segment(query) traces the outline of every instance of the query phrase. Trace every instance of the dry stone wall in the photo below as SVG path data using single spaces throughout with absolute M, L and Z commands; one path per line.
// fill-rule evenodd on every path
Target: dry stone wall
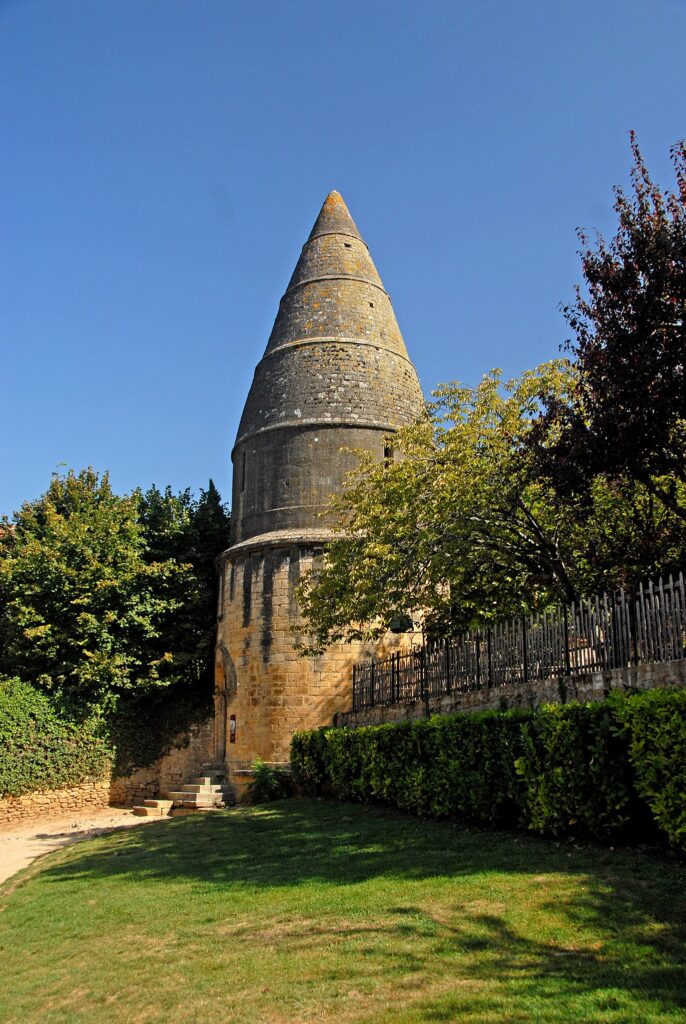
M 35 819 L 64 817 L 68 815 L 100 810 L 110 805 L 110 785 L 109 780 L 87 782 L 70 788 L 41 792 L 34 792 L 15 797 L 8 796 L 0 799 L 0 829 L 11 827 Z
M 214 750 L 214 720 L 212 716 L 203 723 L 192 728 L 186 736 L 178 738 L 178 746 L 173 747 L 167 754 L 152 765 L 123 778 L 113 779 L 110 784 L 110 803 L 122 806 L 129 806 L 147 798 L 165 797 L 168 793 L 179 788 L 191 778 L 200 774 L 202 766 L 212 762 Z
M 162 796 L 188 782 L 191 777 L 199 774 L 203 765 L 211 761 L 214 750 L 214 720 L 211 716 L 203 723 L 193 728 L 187 736 L 178 738 L 179 745 L 151 766 L 126 777 L 88 781 L 67 789 L 52 790 L 48 788 L 16 797 L 0 797 L 0 829 L 14 826 L 21 821 L 94 811 L 109 806 L 130 806 L 147 798 Z

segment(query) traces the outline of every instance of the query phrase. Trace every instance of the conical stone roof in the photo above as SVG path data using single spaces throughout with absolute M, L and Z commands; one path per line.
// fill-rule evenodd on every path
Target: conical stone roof
M 362 241 L 360 233 L 340 193 L 333 189 L 326 198 L 308 238 L 308 242 L 319 236 L 330 234 L 345 234 Z
M 332 493 L 341 489 L 345 474 L 356 464 L 353 456 L 341 452 L 341 448 L 370 448 L 382 455 L 385 435 L 421 415 L 423 400 L 416 373 L 409 358 L 388 296 L 368 250 L 340 194 L 330 192 L 306 242 L 281 303 L 263 358 L 258 365 L 240 425 L 234 453 L 233 542 L 276 531 L 307 528 L 323 530 L 320 514 Z
M 327 337 L 368 342 L 408 357 L 391 304 L 369 252 L 340 194 L 333 190 L 326 199 L 299 259 L 281 303 L 267 346 L 267 354 L 286 344 Z

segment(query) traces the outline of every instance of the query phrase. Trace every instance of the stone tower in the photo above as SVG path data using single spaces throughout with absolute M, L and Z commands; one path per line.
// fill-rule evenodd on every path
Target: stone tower
M 323 515 L 331 494 L 340 490 L 346 473 L 357 465 L 355 457 L 343 449 L 366 448 L 383 457 L 387 434 L 421 415 L 423 400 L 416 373 L 408 355 L 389 299 L 366 246 L 339 193 L 330 192 L 306 242 L 281 303 L 263 358 L 258 363 L 233 450 L 232 546 L 222 554 L 217 660 L 216 756 L 234 771 L 247 768 L 257 756 L 269 762 L 288 761 L 290 737 L 295 730 L 330 723 L 333 713 L 351 707 L 352 663 L 370 652 L 370 645 L 335 645 L 319 658 L 302 658 L 294 649 L 293 626 L 299 622 L 294 590 L 300 578 L 331 535 Z

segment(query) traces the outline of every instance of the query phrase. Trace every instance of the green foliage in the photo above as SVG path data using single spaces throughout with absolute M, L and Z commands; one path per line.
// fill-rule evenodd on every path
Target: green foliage
M 214 647 L 218 584 L 214 560 L 229 544 L 230 516 L 212 480 L 206 490 L 202 490 L 198 499 L 187 489 L 174 495 L 168 486 L 163 492 L 154 486 L 139 495 L 139 520 L 145 543 L 144 559 L 150 564 L 174 564 L 183 568 L 183 575 L 171 575 L 160 583 L 159 593 L 168 601 L 169 613 L 160 621 L 157 635 L 149 639 L 148 655 L 152 659 L 164 658 L 171 652 L 174 680 L 193 688 L 200 702 L 207 706 L 214 689 Z
M 547 395 L 566 396 L 574 382 L 569 363 L 559 359 L 503 384 L 499 370 L 486 375 L 474 389 L 456 382 L 440 388 L 425 420 L 400 430 L 394 437 L 395 462 L 379 464 L 370 453 L 360 453 L 360 469 L 332 506 L 341 534 L 329 547 L 325 559 L 301 583 L 299 599 L 313 636 L 312 649 L 319 650 L 332 641 L 373 638 L 383 633 L 390 621 L 408 612 L 424 614 L 432 625 L 444 632 L 470 624 L 475 617 L 482 619 L 521 613 L 542 602 L 576 595 L 561 542 L 561 515 L 532 475 L 524 441 Z
M 522 724 L 530 715 L 525 712 L 512 711 L 504 713 L 486 712 L 470 715 L 437 716 L 432 718 L 356 729 L 322 729 L 309 733 L 298 733 L 292 738 L 291 763 L 296 785 L 306 794 L 329 793 L 340 799 L 380 801 L 422 816 L 454 818 L 482 826 L 496 825 L 515 827 L 520 823 L 524 809 L 524 789 L 514 765 L 523 752 Z
M 355 730 L 335 730 L 327 733 L 327 764 L 332 793 L 342 799 L 378 800 L 423 816 L 450 817 L 485 826 L 496 823 L 517 826 L 520 816 L 520 787 L 514 762 L 521 749 L 520 712 L 511 712 L 501 716 L 493 711 L 473 716 L 449 716 Z
M 52 695 L 56 702 L 71 709 L 106 708 L 118 694 L 132 689 L 162 686 L 175 679 L 172 651 L 151 650 L 150 641 L 159 635 L 161 621 L 179 608 L 179 598 L 169 591 L 183 585 L 189 570 L 171 561 L 148 564 L 144 557 L 144 541 L 138 523 L 138 497 L 114 495 L 108 480 L 90 469 L 54 476 L 45 495 L 33 503 L 25 503 L 0 536 L 0 671 L 19 675 Z
M 632 771 L 628 756 L 628 731 L 616 712 L 616 702 L 594 704 L 550 706 L 535 714 L 523 725 L 524 753 L 516 762 L 517 769 L 525 783 L 527 799 L 527 816 L 529 827 L 539 832 L 557 835 L 576 831 L 600 840 L 627 830 L 639 815 Z
M 294 771 L 294 780 L 299 791 L 302 795 L 313 796 L 327 792 L 327 783 L 328 779 L 326 758 L 327 736 L 331 729 L 326 727 L 310 731 L 297 731 L 292 735 L 290 752 L 291 766 Z
M 619 705 L 618 711 L 625 722 L 630 736 L 630 757 L 634 769 L 636 789 L 648 806 L 659 827 L 666 833 L 673 845 L 686 850 L 686 689 L 671 692 L 653 691 L 634 696 L 631 700 Z
M 177 495 L 154 488 L 123 497 L 113 494 L 108 478 L 91 469 L 54 476 L 45 496 L 23 505 L 12 521 L 0 524 L 0 673 L 18 676 L 46 694 L 66 724 L 100 718 L 118 775 L 150 763 L 169 750 L 174 738 L 210 713 L 213 689 L 213 651 L 218 583 L 213 560 L 228 543 L 230 519 L 213 483 L 196 499 L 186 490 Z
M 312 636 L 306 651 L 319 652 L 332 642 L 375 638 L 383 634 L 391 622 L 408 616 L 423 619 L 428 632 L 443 636 L 502 618 L 526 613 L 644 578 L 647 572 L 671 571 L 686 555 L 686 527 L 638 482 L 595 477 L 584 495 L 559 495 L 540 465 L 541 445 L 551 443 L 555 425 L 543 440 L 538 434 L 544 405 L 553 399 L 566 408 L 578 383 L 574 367 L 559 359 L 504 383 L 498 370 L 486 375 L 475 389 L 454 382 L 439 389 L 426 421 L 401 429 L 394 437 L 396 462 L 379 464 L 370 453 L 360 453 L 360 468 L 332 504 L 339 532 L 323 558 L 302 581 L 298 596 Z M 529 443 L 532 433 L 538 435 L 537 446 Z
M 35 688 L 17 679 L 0 679 L 0 796 L 18 796 L 32 791 L 72 786 L 87 780 L 102 779 L 110 768 L 112 757 L 111 749 L 103 733 L 101 719 L 91 718 L 78 723 L 67 722 L 58 715 L 49 697 Z
M 492 370 L 473 388 L 456 381 L 437 388 L 426 420 L 398 431 L 392 442 L 398 457 L 393 465 L 360 452 L 360 471 L 331 506 L 341 532 L 321 562 L 302 582 L 299 597 L 312 637 L 306 652 L 316 652 L 339 640 L 375 639 L 404 615 L 422 619 L 430 632 L 444 636 L 468 627 L 678 571 L 686 558 L 686 383 L 683 376 L 686 345 L 686 143 L 680 142 L 672 150 L 678 188 L 663 194 L 652 181 L 633 137 L 633 197 L 615 189 L 618 230 L 613 240 L 580 238 L 585 290 L 563 311 L 576 338 L 568 345 L 576 361 L 555 360 L 506 383 Z
M 322 729 L 293 736 L 291 762 L 296 786 L 306 794 L 329 794 L 344 800 L 378 801 L 421 815 L 459 820 L 485 827 L 526 827 L 541 834 L 581 836 L 604 840 L 643 836 L 657 825 L 675 846 L 686 850 L 686 690 L 630 695 L 616 694 L 604 703 L 549 705 L 535 710 L 461 714 L 355 729 Z
M 282 799 L 290 796 L 292 791 L 291 781 L 287 771 L 266 763 L 259 758 L 252 763 L 253 779 L 248 789 L 246 802 L 252 804 L 264 803 Z

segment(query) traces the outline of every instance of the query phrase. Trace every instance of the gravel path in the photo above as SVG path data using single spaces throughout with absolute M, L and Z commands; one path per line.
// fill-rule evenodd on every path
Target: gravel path
M 40 856 L 58 848 L 115 830 L 167 819 L 156 817 L 139 817 L 134 815 L 130 809 L 109 808 L 80 815 L 74 814 L 67 817 L 42 819 L 0 830 L 0 884 Z

